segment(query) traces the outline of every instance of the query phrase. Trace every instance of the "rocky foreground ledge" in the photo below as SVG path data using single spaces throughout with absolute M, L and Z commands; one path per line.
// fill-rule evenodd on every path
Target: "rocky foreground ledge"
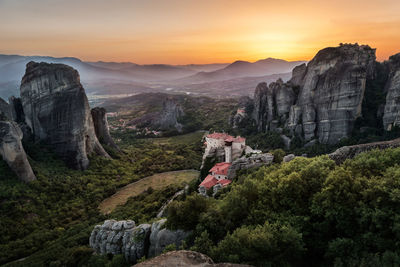
M 215 264 L 211 258 L 203 254 L 193 251 L 182 250 L 176 251 L 169 252 L 154 258 L 141 263 L 136 264 L 135 267 L 151 267 L 155 266 L 164 267 L 172 267 L 170 266 L 179 267 L 250 267 L 251 265 L 236 264 L 228 263 L 221 263 Z

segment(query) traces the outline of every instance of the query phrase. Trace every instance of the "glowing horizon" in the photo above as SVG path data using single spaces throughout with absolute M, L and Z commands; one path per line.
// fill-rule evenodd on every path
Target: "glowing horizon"
M 185 0 L 149 0 L 145 1 L 133 0 L 72 0 L 68 1 L 56 0 L 0 0 L 0 54 L 38 55 L 60 57 L 76 57 L 86 61 L 99 61 L 132 62 L 140 64 L 184 64 L 227 63 L 239 60 L 254 61 L 270 57 L 288 60 L 310 60 L 320 49 L 330 46 L 336 46 L 340 43 L 352 43 L 367 44 L 377 49 L 377 59 L 381 61 L 400 51 L 400 0 L 383 0 L 379 1 L 367 0 L 338 0 L 333 3 L 324 3 L 314 0 L 304 1 L 282 0 L 278 3 L 258 0 L 247 1 L 227 0 L 205 0 L 201 1 Z

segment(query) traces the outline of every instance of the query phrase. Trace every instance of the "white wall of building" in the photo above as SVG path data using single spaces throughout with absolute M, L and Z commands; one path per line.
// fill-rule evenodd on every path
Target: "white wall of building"
M 232 146 L 225 146 L 225 162 L 232 163 Z

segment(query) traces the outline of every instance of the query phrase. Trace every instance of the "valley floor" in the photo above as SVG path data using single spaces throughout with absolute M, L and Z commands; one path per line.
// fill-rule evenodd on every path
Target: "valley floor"
M 176 185 L 180 186 L 183 184 L 188 184 L 199 176 L 199 171 L 193 170 L 181 170 L 179 171 L 174 171 L 155 174 L 151 176 L 146 177 L 136 182 L 129 184 L 118 190 L 115 194 L 104 200 L 100 203 L 99 208 L 101 213 L 105 215 L 110 213 L 119 205 L 123 205 L 127 202 L 128 198 L 132 197 L 137 196 L 149 189 L 150 187 L 156 190 L 162 189 L 170 185 Z

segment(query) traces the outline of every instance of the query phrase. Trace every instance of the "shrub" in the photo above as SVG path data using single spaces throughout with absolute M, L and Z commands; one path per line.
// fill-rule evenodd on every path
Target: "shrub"
M 273 162 L 276 163 L 280 163 L 282 162 L 284 157 L 286 154 L 286 152 L 282 149 L 276 149 L 272 151 L 271 152 L 271 153 L 274 157 Z

